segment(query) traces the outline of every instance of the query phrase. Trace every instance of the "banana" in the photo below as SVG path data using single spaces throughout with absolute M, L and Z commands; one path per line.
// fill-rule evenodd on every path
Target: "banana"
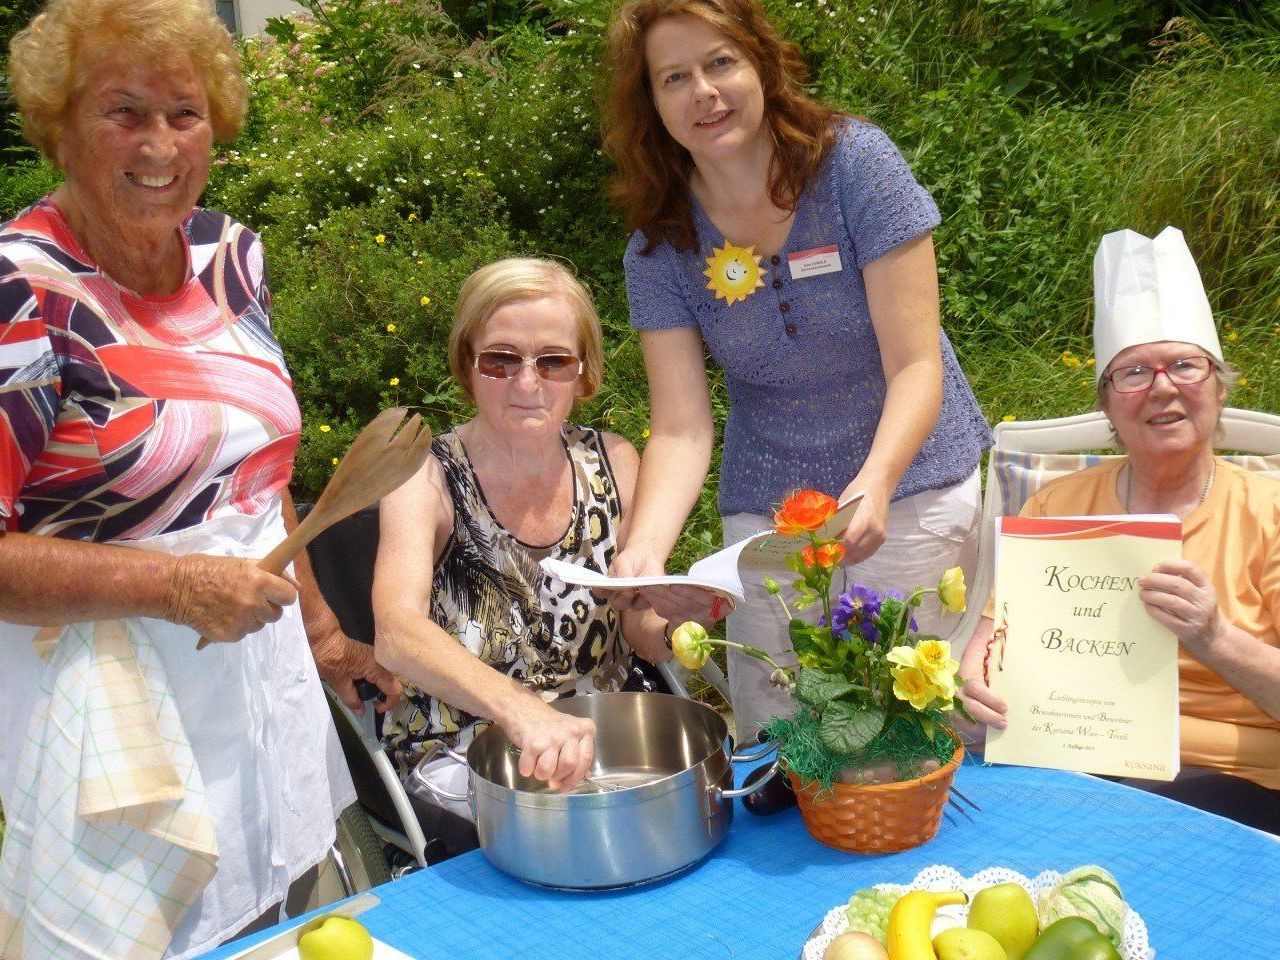
M 886 943 L 890 960 L 937 960 L 932 944 L 931 927 L 935 912 L 939 906 L 966 903 L 967 897 L 962 891 L 910 891 L 903 896 L 891 910 L 887 926 Z

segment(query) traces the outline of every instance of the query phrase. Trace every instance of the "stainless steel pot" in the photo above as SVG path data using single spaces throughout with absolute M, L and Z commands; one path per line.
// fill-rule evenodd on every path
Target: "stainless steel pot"
M 771 744 L 745 755 L 731 756 L 726 747 L 727 725 L 712 707 L 667 694 L 624 692 L 563 699 L 552 705 L 566 714 L 591 718 L 596 724 L 595 757 L 590 773 L 597 784 L 582 784 L 571 793 L 552 792 L 545 783 L 519 775 L 518 758 L 507 735 L 495 724 L 474 740 L 464 760 L 470 771 L 468 795 L 449 794 L 423 779 L 419 770 L 433 757 L 429 754 L 413 773 L 419 782 L 440 798 L 470 802 L 483 852 L 497 868 L 530 883 L 564 889 L 607 889 L 648 882 L 682 870 L 700 860 L 722 840 L 733 817 L 732 799 L 761 788 L 777 769 L 747 789 L 733 790 L 732 762 L 759 760 L 773 748 Z

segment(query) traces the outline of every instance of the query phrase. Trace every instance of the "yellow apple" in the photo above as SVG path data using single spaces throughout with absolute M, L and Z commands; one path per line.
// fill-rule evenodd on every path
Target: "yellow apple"
M 1009 960 L 1019 960 L 1039 934 L 1039 922 L 1035 907 L 1030 895 L 1020 884 L 1009 882 L 982 889 L 973 897 L 968 914 L 968 926 L 991 934 L 1003 947 Z
M 1006 953 L 998 941 L 990 935 L 980 930 L 963 927 L 956 927 L 943 931 L 931 941 L 938 960 L 1006 960 Z
M 308 923 L 298 942 L 299 960 L 371 960 L 373 953 L 373 939 L 364 926 L 357 921 L 347 917 L 333 915 Z

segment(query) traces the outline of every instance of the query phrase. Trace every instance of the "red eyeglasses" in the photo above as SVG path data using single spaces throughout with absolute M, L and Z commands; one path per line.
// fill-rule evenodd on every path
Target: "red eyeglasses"
M 571 354 L 544 354 L 536 356 L 527 356 L 510 351 L 498 350 L 483 350 L 474 355 L 473 366 L 480 375 L 489 379 L 502 380 L 515 378 L 526 364 L 532 365 L 540 379 L 556 382 L 572 382 L 582 373 L 583 360 Z
M 1116 393 L 1139 393 L 1150 389 L 1154 384 L 1156 375 L 1163 372 L 1174 385 L 1191 385 L 1208 379 L 1216 365 L 1209 356 L 1199 355 L 1176 360 L 1164 366 L 1149 366 L 1141 365 L 1122 366 L 1104 375 Z

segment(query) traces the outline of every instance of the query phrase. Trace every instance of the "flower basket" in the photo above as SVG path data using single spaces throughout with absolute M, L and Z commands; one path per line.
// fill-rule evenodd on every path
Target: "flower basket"
M 815 781 L 804 782 L 792 772 L 788 773 L 806 827 L 811 835 L 821 843 L 846 852 L 869 853 L 897 852 L 918 846 L 933 838 L 938 831 L 955 771 L 964 758 L 964 747 L 955 736 L 956 747 L 951 759 L 938 769 L 912 780 L 889 783 L 861 785 L 836 782 L 828 789 Z
M 773 577 L 764 578 L 765 589 L 781 603 L 788 619 L 787 633 L 795 666 L 780 664 L 770 652 L 732 641 L 712 639 L 699 623 L 684 623 L 671 634 L 673 654 L 691 671 L 705 663 L 714 644 L 734 648 L 773 666 L 771 681 L 789 692 L 798 706 L 789 716 L 771 716 L 762 731 L 777 744 L 778 756 L 790 776 L 806 825 L 815 839 L 839 850 L 870 853 L 902 851 L 926 842 L 937 833 L 955 770 L 965 753 L 951 722 L 956 715 L 972 720 L 958 697 L 958 666 L 947 640 L 919 633 L 914 614 L 926 594 L 936 594 L 944 609 L 959 614 L 966 604 L 963 571 L 958 567 L 943 571 L 936 587 L 917 587 L 908 594 L 855 583 L 833 597 L 833 580 L 846 552 L 842 542 L 821 531 L 838 510 L 836 500 L 819 492 L 802 490 L 788 497 L 775 516 L 776 533 L 809 541 L 785 560 L 793 575 L 794 610 L 821 604 L 817 622 L 795 616 Z M 845 783 L 854 772 L 868 780 L 887 779 L 891 782 Z

